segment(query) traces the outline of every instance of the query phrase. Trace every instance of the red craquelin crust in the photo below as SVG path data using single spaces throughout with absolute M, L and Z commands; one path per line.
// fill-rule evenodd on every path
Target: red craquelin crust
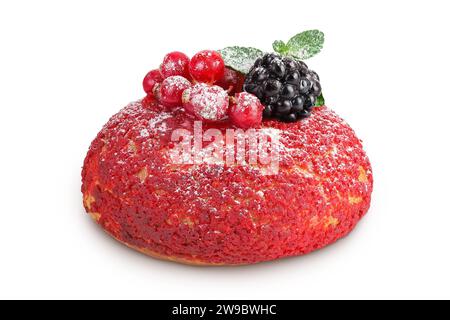
M 112 236 L 130 247 L 157 258 L 197 265 L 234 265 L 249 264 L 308 253 L 332 243 L 349 233 L 369 208 L 373 182 L 370 164 L 359 140 L 349 126 L 327 107 L 315 108 L 310 118 L 290 124 L 270 120 L 263 123 L 264 130 L 275 130 L 281 135 L 280 166 L 278 175 L 263 175 L 265 168 L 256 166 L 174 165 L 169 159 L 171 130 L 181 128 L 192 130 L 193 122 L 182 110 L 167 111 L 154 102 L 145 100 L 133 103 L 111 118 L 92 143 L 86 158 L 82 174 L 84 203 L 87 212 Z M 222 131 L 230 125 L 226 123 L 221 125 Z M 204 125 L 204 131 L 214 125 Z

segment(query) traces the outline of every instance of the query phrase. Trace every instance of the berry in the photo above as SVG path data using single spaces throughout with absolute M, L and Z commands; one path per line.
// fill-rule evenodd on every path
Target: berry
M 219 121 L 224 119 L 227 113 L 229 105 L 229 98 L 227 92 L 222 88 L 218 86 L 210 86 L 204 83 L 199 83 L 184 91 L 182 99 L 184 108 L 187 112 L 196 116 L 197 118 L 209 121 Z
M 160 72 L 161 71 L 157 69 L 149 72 L 145 77 L 143 81 L 143 86 L 144 90 L 146 93 L 151 95 L 156 84 L 162 83 L 163 79 L 163 78 Z
M 246 77 L 244 85 L 244 91 L 251 93 L 258 97 L 265 107 L 263 114 L 265 118 L 275 117 L 284 122 L 293 122 L 308 117 L 318 97 L 321 93 L 321 87 L 319 77 L 314 71 L 308 69 L 308 67 L 304 62 L 285 57 L 273 53 L 265 55 L 256 61 Z
M 262 121 L 264 107 L 256 96 L 245 92 L 243 92 L 236 95 L 235 102 L 230 108 L 229 115 L 231 122 L 238 127 L 246 129 L 260 125 Z
M 183 92 L 191 86 L 191 84 L 188 80 L 183 77 L 179 76 L 172 76 L 167 78 L 159 85 L 155 86 L 154 90 L 154 94 L 157 98 L 161 104 L 167 107 L 174 107 L 182 105 L 182 98 Z
M 194 55 L 191 60 L 189 66 L 190 74 L 196 81 L 206 83 L 213 84 L 217 81 L 223 78 L 225 70 L 225 65 L 221 55 L 218 52 L 210 50 L 204 50 Z
M 181 76 L 187 79 L 190 79 L 189 66 L 190 61 L 188 56 L 181 52 L 174 51 L 168 54 L 164 57 L 163 62 L 160 67 L 161 73 L 164 79 L 173 76 Z
M 237 93 L 242 92 L 242 88 L 245 80 L 245 76 L 242 74 L 234 70 L 229 68 L 225 68 L 224 75 L 221 79 L 216 82 L 216 84 L 226 90 L 231 97 Z

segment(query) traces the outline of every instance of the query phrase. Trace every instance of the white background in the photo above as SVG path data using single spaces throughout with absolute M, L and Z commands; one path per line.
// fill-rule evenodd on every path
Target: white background
M 450 212 L 448 201 L 450 194 L 449 165 L 450 109 L 448 98 L 450 67 L 448 1 L 219 1 L 17 1 L 0 1 L 0 171 L 0 298 L 158 298 L 162 299 L 263 298 L 450 298 Z M 230 45 L 244 45 L 269 50 L 274 39 L 286 40 L 298 32 L 312 28 L 322 29 L 327 36 L 324 51 L 307 63 L 320 74 L 327 103 L 349 122 L 363 140 L 373 165 L 375 185 L 371 210 L 350 236 L 321 251 L 303 257 L 239 268 L 196 268 L 157 261 L 129 250 L 103 233 L 83 211 L 80 189 L 80 173 L 83 159 L 91 141 L 108 118 L 129 102 L 142 97 L 141 80 L 147 71 L 157 66 L 168 51 L 181 50 L 191 55 L 202 49 L 215 49 Z

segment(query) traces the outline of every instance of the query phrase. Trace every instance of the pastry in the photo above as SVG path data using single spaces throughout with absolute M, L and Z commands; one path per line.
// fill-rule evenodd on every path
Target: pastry
M 87 212 L 113 237 L 130 247 L 153 257 L 194 265 L 244 265 L 305 254 L 330 244 L 348 234 L 369 209 L 373 182 L 371 167 L 361 143 L 349 125 L 324 104 L 318 75 L 300 60 L 311 54 L 311 46 L 303 50 L 304 56 L 289 54 L 274 46 L 281 53 L 264 54 L 256 49 L 233 47 L 217 52 L 205 50 L 191 58 L 180 52 L 168 53 L 159 69 L 151 71 L 144 80 L 145 98 L 131 103 L 110 119 L 92 143 L 85 160 L 82 175 L 83 202 Z M 317 41 L 317 30 L 304 33 Z

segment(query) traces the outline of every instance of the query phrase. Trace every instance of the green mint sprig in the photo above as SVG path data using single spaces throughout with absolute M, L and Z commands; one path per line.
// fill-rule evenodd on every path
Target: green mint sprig
M 284 56 L 290 56 L 299 60 L 305 60 L 310 58 L 319 53 L 323 47 L 324 41 L 324 33 L 318 30 L 309 30 L 298 34 L 293 37 L 286 43 L 280 40 L 275 41 L 273 44 L 274 51 Z M 219 51 L 224 59 L 226 66 L 231 68 L 244 74 L 247 74 L 256 60 L 264 55 L 263 51 L 252 47 L 230 46 Z
M 325 100 L 322 92 L 318 97 L 316 101 L 315 106 L 324 106 L 325 104 Z
M 223 49 L 219 51 L 223 58 L 226 66 L 231 68 L 244 74 L 248 73 L 256 60 L 264 55 L 264 52 L 258 49 L 247 47 L 232 46 Z
M 324 33 L 318 30 L 309 30 L 298 34 L 291 38 L 286 44 L 282 41 L 278 40 L 273 43 L 273 48 L 276 52 L 280 54 L 294 57 L 300 60 L 305 60 L 310 58 L 317 54 L 322 50 L 324 42 Z

